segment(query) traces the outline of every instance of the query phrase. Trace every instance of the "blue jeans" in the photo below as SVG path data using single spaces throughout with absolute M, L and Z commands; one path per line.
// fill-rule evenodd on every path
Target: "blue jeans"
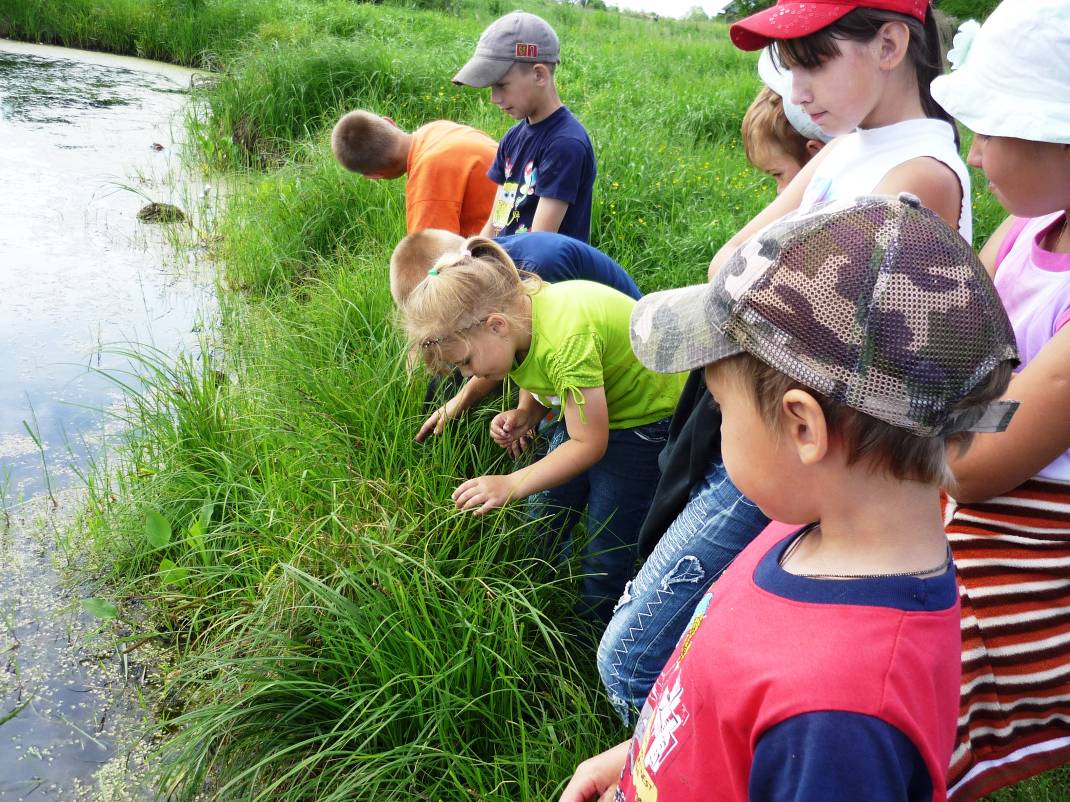
M 614 708 L 628 726 L 632 725 L 650 690 L 688 624 L 703 594 L 734 558 L 769 522 L 759 509 L 736 489 L 720 462 L 715 462 L 691 493 L 689 501 L 665 533 L 634 579 L 626 586 L 597 650 L 597 666 Z
M 653 423 L 628 429 L 610 430 L 606 452 L 599 461 L 582 474 L 564 484 L 533 496 L 533 514 L 539 517 L 547 516 L 543 522 L 548 536 L 556 547 L 556 559 L 559 564 L 566 559 L 571 549 L 571 531 L 587 508 L 587 530 L 591 534 L 581 559 L 581 580 L 577 611 L 582 617 L 604 624 L 609 621 L 615 603 L 629 578 L 633 575 L 638 556 L 637 544 L 639 529 L 649 507 L 660 476 L 657 458 L 667 439 L 669 417 Z M 559 421 L 549 433 L 549 451 L 554 450 L 569 438 L 564 423 Z

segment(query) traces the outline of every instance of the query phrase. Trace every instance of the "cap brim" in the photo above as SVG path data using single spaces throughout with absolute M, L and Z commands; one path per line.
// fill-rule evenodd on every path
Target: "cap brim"
M 1013 94 L 1007 93 L 999 84 L 998 76 L 987 77 L 968 65 L 949 74 L 938 76 L 931 84 L 931 95 L 950 114 L 973 132 L 989 136 L 1008 137 L 1040 142 L 1070 144 L 1070 102 L 1048 92 L 1042 76 L 1037 76 L 1034 83 L 1039 93 L 1028 97 L 1020 89 Z
M 478 88 L 488 87 L 502 79 L 514 64 L 514 60 L 506 60 L 476 55 L 470 59 L 452 79 L 452 83 Z
M 660 373 L 676 373 L 694 369 L 742 352 L 742 348 L 724 335 L 718 320 L 722 313 L 718 311 L 713 299 L 718 289 L 710 283 L 654 293 L 640 299 L 632 311 L 630 329 L 632 348 L 640 362 L 653 371 Z
M 830 4 L 807 2 L 777 4 L 738 21 L 730 26 L 730 38 L 736 47 L 745 51 L 755 51 L 776 40 L 797 38 L 814 33 L 838 20 L 854 9 L 849 4 Z

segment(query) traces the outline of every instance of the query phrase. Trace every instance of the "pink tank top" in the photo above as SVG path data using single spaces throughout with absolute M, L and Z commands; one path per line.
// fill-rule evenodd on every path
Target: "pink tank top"
M 1028 219 L 1016 219 L 1004 240 L 997 255 L 994 283 L 1004 305 L 1015 332 L 1021 363 L 1018 370 L 1023 369 L 1070 319 L 1070 253 L 1055 253 L 1042 249 L 1040 244 L 1051 229 L 1061 225 L 1065 212 L 1058 212 L 1043 217 Z M 1040 472 L 1037 477 L 1070 482 L 1070 451 L 1064 453 Z

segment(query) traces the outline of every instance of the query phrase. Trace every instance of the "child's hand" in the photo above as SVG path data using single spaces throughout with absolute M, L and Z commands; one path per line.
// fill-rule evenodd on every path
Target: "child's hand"
M 490 433 L 493 440 L 502 447 L 508 450 L 514 459 L 520 456 L 527 446 L 530 440 L 530 432 L 532 428 L 538 421 L 539 411 L 532 412 L 518 408 L 496 415 L 490 425 Z
M 626 759 L 630 745 L 630 741 L 624 741 L 613 748 L 580 763 L 558 802 L 611 802 L 617 789 L 618 781 Z
M 431 414 L 422 424 L 415 437 L 415 442 L 422 443 L 429 434 L 439 435 L 443 430 L 447 421 L 457 416 L 464 409 L 459 402 L 459 395 L 451 399 Z
M 415 437 L 416 443 L 423 443 L 429 434 L 439 435 L 443 430 L 446 422 L 450 416 L 447 414 L 445 405 L 435 410 L 422 424 Z
M 511 475 L 484 475 L 466 481 L 455 490 L 452 497 L 458 509 L 472 511 L 477 517 L 492 509 L 502 507 L 514 497 L 516 478 Z

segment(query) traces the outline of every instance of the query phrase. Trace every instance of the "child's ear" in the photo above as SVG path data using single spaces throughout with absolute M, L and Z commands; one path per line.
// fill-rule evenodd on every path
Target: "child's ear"
M 536 63 L 533 68 L 535 83 L 540 86 L 544 85 L 548 82 L 550 74 L 546 64 Z
M 498 313 L 494 313 L 488 316 L 484 324 L 486 330 L 497 336 L 504 336 L 508 334 L 509 330 L 509 321 L 502 315 Z
M 875 40 L 878 47 L 881 68 L 889 71 L 898 67 L 905 57 L 909 48 L 910 32 L 905 23 L 896 21 L 891 21 L 883 24 L 879 30 Z
M 829 451 L 829 434 L 826 418 L 820 405 L 810 393 L 800 389 L 791 389 L 783 396 L 780 407 L 781 419 L 781 431 L 795 450 L 801 464 L 806 465 L 813 465 L 821 461 Z
M 815 139 L 808 139 L 805 144 L 805 148 L 811 159 L 823 148 L 825 143 Z

